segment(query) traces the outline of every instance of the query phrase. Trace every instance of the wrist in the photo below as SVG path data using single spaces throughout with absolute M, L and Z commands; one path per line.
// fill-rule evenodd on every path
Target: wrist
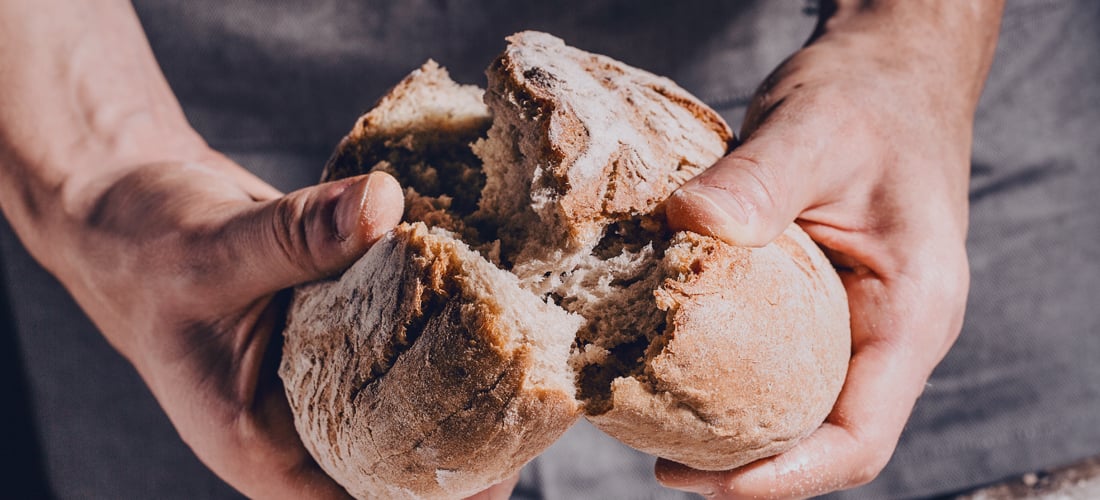
M 158 68 L 129 2 L 113 1 L 93 6 L 56 0 L 13 0 L 0 3 L 0 92 L 0 207 L 26 246 L 41 261 L 48 249 L 60 244 L 58 227 L 69 221 L 88 217 L 99 191 L 132 166 L 176 159 L 188 159 L 206 149 L 202 139 L 192 130 Z
M 47 142 L 26 141 L 23 145 L 0 144 L 0 194 L 0 208 L 33 256 L 42 260 L 41 248 L 54 246 L 62 241 L 56 231 L 70 224 L 89 221 L 95 208 L 95 202 L 110 185 L 135 167 L 152 164 L 201 160 L 213 154 L 199 135 L 189 127 L 162 126 L 144 110 L 127 115 L 122 126 L 93 132 L 70 140 L 66 137 L 50 137 Z
M 879 62 L 890 70 L 905 73 L 907 78 L 918 77 L 912 81 L 937 85 L 942 96 L 956 98 L 950 104 L 972 112 L 977 103 L 994 54 L 1004 0 L 822 0 L 819 23 L 810 43 L 839 43 L 873 56 L 870 60 Z

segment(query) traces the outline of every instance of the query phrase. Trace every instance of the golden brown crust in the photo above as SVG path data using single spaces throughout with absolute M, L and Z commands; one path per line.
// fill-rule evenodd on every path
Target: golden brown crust
M 667 312 L 667 326 L 656 347 L 647 353 L 643 371 L 612 381 L 611 403 L 606 412 L 588 416 L 599 428 L 635 448 L 703 470 L 727 470 L 786 450 L 818 427 L 830 411 L 845 377 L 850 343 L 846 301 L 841 283 L 822 253 L 797 226 L 793 225 L 774 243 L 762 248 L 738 248 L 692 233 L 678 233 L 662 264 L 668 277 L 655 293 L 658 307 Z
M 568 238 L 552 244 L 590 250 L 598 241 L 606 224 L 651 212 L 678 186 L 703 170 L 724 154 L 734 134 L 720 116 L 670 80 L 608 58 L 566 46 L 561 39 L 540 32 L 523 32 L 508 37 L 509 45 L 487 70 L 489 84 L 486 100 L 498 121 L 506 121 L 526 165 L 538 166 L 529 180 L 530 201 L 542 222 Z M 491 182 L 485 193 L 491 201 L 495 196 Z M 521 238 L 536 240 L 520 228 Z
M 456 241 L 440 233 L 430 234 L 423 225 L 403 225 L 372 247 L 366 256 L 340 278 L 298 288 L 285 331 L 284 355 L 280 370 L 300 435 L 323 469 L 359 498 L 452 498 L 472 494 L 515 473 L 570 426 L 579 414 L 571 388 L 532 384 L 531 375 L 538 354 L 520 339 L 514 325 L 503 323 L 500 309 L 512 305 L 483 295 L 488 290 L 474 282 L 494 272 Z M 566 315 L 529 296 L 541 318 L 532 315 L 533 322 L 571 325 Z M 521 292 L 512 278 L 512 294 Z
M 350 132 L 340 143 L 326 165 L 322 175 L 322 182 L 368 173 L 378 162 L 387 161 L 405 166 L 433 159 L 452 161 L 462 157 L 470 157 L 467 145 L 482 135 L 489 126 L 490 114 L 482 99 L 482 90 L 475 86 L 457 84 L 451 80 L 446 70 L 430 60 L 402 80 L 377 102 L 373 108 L 359 118 Z
M 343 138 L 326 164 L 321 181 L 326 182 L 379 170 L 393 175 L 405 189 L 405 221 L 423 221 L 434 227 L 442 227 L 459 234 L 469 242 L 477 238 L 476 231 L 467 227 L 462 218 L 474 212 L 485 180 L 469 144 L 485 133 L 490 123 L 490 112 L 482 100 L 482 89 L 471 85 L 459 85 L 451 80 L 446 70 L 430 60 L 397 84 L 368 112 L 361 116 L 347 136 Z
M 820 425 L 834 401 L 846 372 L 849 339 L 846 302 L 840 282 L 822 254 L 797 227 L 763 249 L 740 249 L 697 235 L 679 235 L 659 266 L 656 258 L 668 245 L 659 229 L 626 236 L 626 249 L 597 256 L 593 249 L 619 237 L 606 232 L 612 223 L 644 220 L 674 189 L 722 156 L 733 135 L 717 114 L 671 82 L 610 59 L 565 46 L 561 40 L 543 33 L 525 32 L 509 37 L 509 46 L 487 71 L 490 85 L 485 97 L 495 116 L 489 139 L 511 143 L 521 154 L 508 160 L 525 165 L 531 205 L 541 225 L 523 216 L 512 220 L 538 231 L 510 231 L 519 238 L 514 271 L 541 293 L 557 295 L 565 308 L 583 314 L 588 320 L 579 335 L 581 349 L 572 362 L 578 371 L 578 389 L 592 421 L 608 433 L 641 450 L 707 469 L 727 469 L 782 451 Z M 648 271 L 611 263 L 624 258 L 644 261 Z M 543 235 L 548 230 L 568 238 L 556 240 Z M 495 178 L 491 173 L 485 193 L 491 193 Z M 546 257 L 548 246 L 564 252 Z M 653 291 L 669 272 L 675 276 Z M 494 138 L 494 131 L 510 133 Z
M 670 192 L 724 154 L 733 134 L 718 115 L 668 80 L 571 47 L 544 33 L 524 32 L 509 38 L 511 45 L 489 69 L 492 128 L 471 148 L 468 143 L 485 134 L 490 112 L 478 99 L 481 90 L 457 85 L 431 61 L 404 80 L 359 121 L 326 166 L 325 180 L 381 169 L 394 173 L 406 187 L 407 218 L 458 234 L 403 223 L 340 278 L 298 288 L 289 318 L 281 371 L 300 435 L 321 466 L 355 496 L 366 498 L 457 497 L 477 492 L 513 473 L 549 445 L 579 416 L 578 392 L 590 419 L 610 434 L 639 449 L 702 469 L 727 469 L 783 451 L 819 426 L 831 407 L 845 377 L 849 348 L 847 305 L 839 280 L 818 248 L 795 226 L 764 249 L 738 248 L 692 233 L 671 234 L 663 224 L 658 205 Z M 512 266 L 513 276 L 485 258 Z M 480 256 L 458 240 L 478 245 Z

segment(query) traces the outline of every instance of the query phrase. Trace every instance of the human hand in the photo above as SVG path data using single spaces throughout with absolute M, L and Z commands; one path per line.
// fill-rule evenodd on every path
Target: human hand
M 890 2 L 877 2 L 875 9 L 829 12 L 814 41 L 782 64 L 762 85 L 750 107 L 742 130 L 743 144 L 677 191 L 667 203 L 668 217 L 674 227 L 714 235 L 736 245 L 766 245 L 795 219 L 824 250 L 837 267 L 849 298 L 852 334 L 852 356 L 845 384 L 831 414 L 817 431 L 787 452 L 728 472 L 703 472 L 661 459 L 656 466 L 657 478 L 667 486 L 719 498 L 760 497 L 805 497 L 868 483 L 886 466 L 915 402 L 931 372 L 952 345 L 961 328 L 969 281 L 965 245 L 972 118 L 995 41 L 999 6 L 982 15 L 984 30 L 966 26 L 978 10 L 967 5 L 960 14 L 942 6 L 938 12 L 907 11 Z M 977 32 L 975 40 L 958 40 L 946 34 L 937 39 L 923 16 L 930 15 L 950 33 Z
M 116 178 L 87 204 L 96 207 L 88 216 L 71 221 L 43 262 L 58 276 L 112 344 L 134 364 L 184 440 L 207 466 L 242 493 L 255 498 L 343 498 L 348 495 L 315 464 L 297 435 L 277 368 L 281 352 L 278 340 L 289 295 L 283 289 L 336 273 L 354 262 L 376 240 L 400 220 L 404 197 L 395 180 L 385 173 L 375 173 L 304 189 L 285 196 L 222 156 L 209 152 L 198 161 L 146 165 L 113 173 Z M 517 477 L 473 497 L 486 500 L 508 497 Z
M 468 497 L 464 500 L 509 500 L 514 489 L 519 480 L 519 475 L 518 473 L 493 486 L 484 491 Z
M 209 147 L 191 127 L 160 72 L 130 1 L 116 0 L 88 4 L 54 0 L 6 0 L 0 3 L 0 208 L 29 253 L 60 280 L 114 347 L 132 362 L 181 435 L 205 464 L 242 493 L 256 498 L 336 498 L 348 495 L 312 461 L 297 434 L 276 368 L 288 287 L 335 273 L 352 263 L 384 232 L 399 222 L 404 197 L 392 177 L 376 173 L 309 188 L 285 196 Z M 515 483 L 506 481 L 485 494 L 506 494 Z
M 285 196 L 225 158 L 211 152 L 193 161 L 153 164 L 115 170 L 87 199 L 89 210 L 73 217 L 57 216 L 48 226 L 52 245 L 35 254 L 62 281 L 112 345 L 133 363 L 183 439 L 206 465 L 242 493 L 257 498 L 341 498 L 347 494 L 317 467 L 298 438 L 277 371 L 280 343 L 270 341 L 279 335 L 288 295 L 279 290 L 337 272 L 357 259 L 375 239 L 399 221 L 404 203 L 396 181 L 381 173 L 305 189 Z

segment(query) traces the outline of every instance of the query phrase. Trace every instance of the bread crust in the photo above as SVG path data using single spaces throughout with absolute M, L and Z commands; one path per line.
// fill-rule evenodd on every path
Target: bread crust
M 528 31 L 508 36 L 509 45 L 486 71 L 489 84 L 485 99 L 494 112 L 494 127 L 504 126 L 519 137 L 514 138 L 524 164 L 533 167 L 527 180 L 531 206 L 542 223 L 554 230 L 535 233 L 527 226 L 513 230 L 526 246 L 590 250 L 597 244 L 608 224 L 652 212 L 675 188 L 707 167 L 724 154 L 734 134 L 718 114 L 670 80 L 605 57 L 579 50 L 548 34 Z M 491 181 L 484 194 L 490 202 L 498 198 Z M 506 228 L 512 223 L 507 217 L 499 217 Z M 495 207 L 483 203 L 483 208 L 492 212 Z M 562 238 L 546 240 L 546 234 Z M 539 247 L 525 252 L 540 253 Z M 511 219 L 527 225 L 524 219 Z M 506 205 L 505 213 L 515 209 Z
M 397 166 L 389 170 L 400 177 L 415 173 L 412 165 L 442 161 L 475 161 L 467 145 L 484 134 L 490 124 L 491 114 L 482 99 L 483 90 L 473 85 L 459 85 L 451 80 L 447 71 L 431 59 L 424 64 L 405 77 L 377 102 L 375 106 L 359 118 L 348 135 L 343 138 L 326 164 L 321 177 L 322 182 L 363 174 L 377 168 L 381 162 Z M 433 187 L 438 193 L 443 188 L 437 184 Z
M 708 237 L 686 232 L 677 234 L 662 263 L 665 280 L 655 292 L 657 307 L 666 313 L 666 328 L 649 348 L 639 369 L 612 382 L 608 411 L 587 415 L 597 427 L 636 449 L 703 470 L 728 470 L 787 450 L 818 427 L 830 411 L 846 375 L 850 339 L 848 312 L 843 287 L 827 260 L 803 231 L 793 224 L 773 244 L 760 248 L 737 248 Z
M 449 498 L 473 494 L 513 474 L 560 436 L 584 412 L 597 427 L 637 449 L 705 470 L 725 470 L 784 451 L 818 427 L 831 409 L 846 374 L 850 345 L 846 297 L 837 275 L 816 245 L 795 224 L 764 248 L 739 248 L 693 233 L 672 233 L 664 224 L 660 204 L 674 189 L 721 157 L 735 139 L 721 117 L 667 79 L 568 46 L 553 36 L 526 31 L 509 37 L 509 47 L 488 69 L 489 89 L 482 104 L 480 88 L 457 85 L 432 61 L 412 73 L 357 122 L 325 168 L 325 181 L 381 169 L 395 174 L 406 188 L 406 222 L 386 236 L 340 278 L 298 287 L 289 313 L 281 372 L 302 440 L 324 470 L 359 498 Z
M 507 303 L 487 297 L 476 281 L 496 272 L 460 242 L 440 233 L 432 234 L 421 224 L 403 224 L 374 245 L 366 255 L 338 279 L 298 287 L 288 316 L 281 372 L 299 434 L 322 468 L 358 498 L 453 498 L 472 494 L 510 476 L 560 436 L 580 415 L 571 387 L 538 386 L 530 381 L 536 352 L 518 340 L 517 326 L 502 320 Z M 530 318 L 574 331 L 578 321 L 542 302 L 531 306 L 544 316 Z M 521 291 L 512 276 L 513 295 Z

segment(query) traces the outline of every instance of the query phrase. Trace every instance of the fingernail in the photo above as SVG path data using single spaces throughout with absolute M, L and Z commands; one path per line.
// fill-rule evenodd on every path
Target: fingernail
M 369 195 L 370 185 L 373 176 L 369 176 L 347 186 L 339 196 L 334 211 L 336 237 L 341 241 L 345 241 L 353 236 L 364 219 L 363 209 L 364 201 Z
M 682 200 L 682 207 L 690 207 L 691 213 L 686 215 L 706 233 L 727 241 L 736 241 L 750 221 L 745 207 L 728 191 L 703 185 L 695 185 L 680 189 L 673 194 Z
M 682 464 L 664 459 L 659 459 L 655 468 L 656 478 L 659 483 L 666 487 L 699 494 L 705 496 L 713 495 L 714 488 L 709 478 L 709 473 L 696 470 Z
M 403 213 L 404 195 L 400 186 L 392 176 L 381 172 L 374 172 L 348 186 L 339 197 L 334 210 L 336 237 L 341 241 L 353 240 L 357 243 L 371 244 L 400 222 Z

